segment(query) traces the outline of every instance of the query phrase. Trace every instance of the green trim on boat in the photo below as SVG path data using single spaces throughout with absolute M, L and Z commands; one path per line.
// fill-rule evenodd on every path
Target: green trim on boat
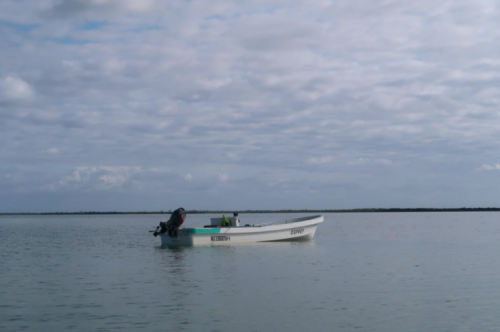
M 186 233 L 189 234 L 211 234 L 220 233 L 221 228 L 212 228 L 200 229 L 188 228 L 190 229 L 186 229 Z

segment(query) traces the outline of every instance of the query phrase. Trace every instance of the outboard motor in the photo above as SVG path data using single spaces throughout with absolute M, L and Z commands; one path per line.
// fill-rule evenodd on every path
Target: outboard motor
M 153 234 L 155 237 L 159 234 L 163 234 L 168 232 L 169 236 L 173 237 L 177 237 L 177 233 L 178 229 L 183 223 L 187 214 L 183 208 L 179 208 L 173 212 L 170 218 L 167 222 L 160 222 L 159 226 L 158 226 Z

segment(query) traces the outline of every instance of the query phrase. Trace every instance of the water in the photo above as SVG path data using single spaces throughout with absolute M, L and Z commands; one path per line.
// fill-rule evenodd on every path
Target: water
M 492 212 L 470 213 L 396 213 L 326 214 L 324 223 L 320 225 L 314 241 L 303 243 L 268 243 L 219 247 L 200 247 L 165 249 L 159 247 L 160 240 L 147 233 L 166 215 L 0 217 L 0 331 L 7 331 L 191 331 L 464 331 L 497 331 L 500 326 L 500 264 L 497 257 L 500 247 L 500 214 Z M 243 223 L 258 223 L 303 216 L 298 214 L 240 215 Z M 186 226 L 200 226 L 207 223 L 211 215 L 188 215 Z

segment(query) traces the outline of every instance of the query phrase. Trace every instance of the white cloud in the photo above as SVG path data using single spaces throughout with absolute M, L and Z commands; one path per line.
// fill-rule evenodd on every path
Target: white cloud
M 228 180 L 228 176 L 227 173 L 220 173 L 218 177 L 220 182 L 225 182 Z
M 371 159 L 367 158 L 365 158 L 361 157 L 361 158 L 356 159 L 358 160 L 348 162 L 349 165 L 363 165 L 367 164 L 371 162 Z
M 46 150 L 41 151 L 44 153 L 51 154 L 59 154 L 59 149 L 58 149 L 54 147 Z
M 485 171 L 500 170 L 500 164 L 498 163 L 491 165 L 485 164 L 480 167 L 479 170 Z
M 117 6 L 122 6 L 125 10 L 133 12 L 142 13 L 148 12 L 152 10 L 153 10 L 155 1 L 151 0 L 107 0 L 106 2 L 112 3 L 116 5 Z M 104 0 L 93 0 L 96 2 L 102 2 L 106 0 Z
M 78 166 L 73 172 L 49 187 L 53 191 L 67 188 L 75 189 L 85 187 L 92 190 L 106 190 L 119 188 L 127 182 L 133 176 L 141 172 L 143 170 L 139 167 L 125 167 L 121 166 L 117 167 L 101 166 L 87 167 L 89 166 Z
M 51 189 L 58 189 L 58 188 L 66 186 L 67 184 L 76 183 L 87 182 L 90 178 L 90 173 L 92 172 L 92 168 L 87 167 L 83 166 L 80 166 L 75 169 L 71 174 L 66 176 L 62 179 L 55 185 L 51 185 Z
M 390 160 L 386 159 L 377 159 L 374 161 L 376 164 L 387 165 L 391 165 L 394 163 Z
M 99 179 L 106 184 L 110 186 L 115 186 L 123 184 L 125 182 L 126 178 L 123 174 L 108 174 L 101 176 Z
M 155 8 L 155 1 L 151 0 L 63 0 L 54 3 L 52 7 L 48 8 L 48 13 L 60 17 L 83 16 L 91 14 L 96 14 L 100 15 L 107 14 L 111 14 L 123 12 L 142 14 L 150 12 Z
M 356 159 L 358 160 L 348 162 L 348 165 L 365 165 L 370 164 L 389 165 L 393 165 L 393 161 L 386 159 L 378 158 L 380 159 L 373 159 L 361 157 L 361 158 Z
M 184 177 L 185 180 L 190 182 L 191 181 L 193 180 L 193 176 L 189 173 L 187 173 Z
M 122 61 L 121 61 L 114 58 L 107 60 L 103 65 L 104 70 L 109 74 L 111 74 L 122 71 L 125 67 L 125 63 Z
M 284 178 L 277 181 L 273 182 L 272 182 L 267 185 L 270 187 L 277 187 L 288 188 L 288 186 L 290 182 L 290 180 L 286 178 Z
M 236 161 L 240 160 L 241 159 L 238 155 L 238 154 L 230 152 L 228 152 L 227 151 L 226 156 L 229 160 Z
M 0 100 L 3 99 L 10 101 L 20 102 L 24 102 L 32 100 L 35 94 L 33 88 L 28 83 L 23 80 L 19 78 L 9 76 L 0 81 Z
M 283 177 L 292 181 L 274 185 L 273 190 L 295 186 L 298 177 L 303 185 L 325 179 L 349 179 L 347 188 L 360 188 L 367 198 L 375 187 L 390 191 L 384 167 L 396 168 L 404 185 L 433 174 L 433 193 L 465 180 L 478 160 L 491 160 L 500 130 L 499 63 L 496 45 L 500 37 L 500 12 L 494 0 L 460 0 L 437 4 L 431 0 L 310 2 L 304 1 L 213 2 L 191 1 L 172 2 L 132 0 L 46 0 L 42 1 L 0 1 L 0 20 L 13 23 L 0 24 L 0 134 L 2 165 L 40 165 L 50 160 L 51 170 L 9 172 L 27 188 L 33 179 L 49 179 L 56 189 L 76 189 L 88 192 L 111 189 L 124 192 L 141 182 L 145 191 L 165 192 L 175 184 L 194 195 L 229 179 L 226 172 L 250 195 L 257 196 Z M 72 169 L 77 165 L 86 165 L 89 160 L 98 160 L 100 165 L 128 165 L 129 169 Z M 359 202 L 357 193 L 350 196 L 346 188 L 344 201 Z M 410 189 L 399 197 L 406 202 L 414 202 Z M 298 195 L 289 197 L 289 205 L 305 201 Z M 469 197 L 470 190 L 456 191 L 455 196 Z M 481 166 L 481 170 L 497 170 L 495 164 Z M 341 164 L 362 165 L 374 167 L 341 167 Z M 187 171 L 201 175 L 190 181 Z M 330 186 L 313 190 L 327 192 Z M 379 177 L 368 181 L 375 171 Z M 317 167 L 335 163 L 336 167 Z
M 317 164 L 325 164 L 330 162 L 333 158 L 332 156 L 323 156 L 319 157 L 311 157 L 306 160 L 307 163 L 316 165 Z

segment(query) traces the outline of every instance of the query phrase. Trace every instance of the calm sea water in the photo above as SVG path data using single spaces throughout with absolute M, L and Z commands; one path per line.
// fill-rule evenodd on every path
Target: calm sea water
M 500 213 L 396 213 L 326 214 L 324 223 L 319 226 L 315 240 L 304 243 L 268 243 L 219 247 L 200 247 L 165 249 L 159 247 L 160 240 L 149 233 L 166 215 L 0 217 L 0 331 L 7 331 L 201 331 L 471 331 L 498 331 L 500 327 L 500 265 L 498 257 L 500 246 Z M 301 216 L 297 214 L 240 215 L 243 223 L 258 223 Z M 186 227 L 206 224 L 212 215 L 188 215 Z

